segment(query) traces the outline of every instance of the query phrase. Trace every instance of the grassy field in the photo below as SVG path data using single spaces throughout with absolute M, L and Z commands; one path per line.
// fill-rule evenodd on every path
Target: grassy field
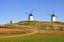
M 7 24 L 5 25 L 0 28 L 0 42 L 64 42 L 64 23 L 57 22 L 57 23 L 54 22 L 54 23 L 50 23 L 50 22 L 19 22 L 19 23 L 15 23 L 15 24 Z M 36 33 L 35 34 L 33 33 L 34 34 L 26 35 L 26 36 L 16 36 L 16 35 L 23 35 L 24 34 L 32 33 L 33 32 L 33 30 L 36 30 L 40 32 L 37 32 L 37 34 Z M 11 36 L 15 36 L 15 37 L 11 37 Z M 6 37 L 6 36 L 9 36 L 9 37 Z M 23 29 L 24 31 L 22 32 Z M 9 28 L 9 27 L 11 27 Z M 30 32 L 29 31 L 30 30 Z M 28 30 L 28 31 L 27 30 Z M 20 31 L 21 31 L 21 32 Z M 19 32 L 20 32 L 20 33 Z
M 2 38 L 0 38 L 0 42 L 64 42 L 64 35 L 46 35 L 36 34 L 32 34 L 34 35 L 26 36 L 14 37 Z

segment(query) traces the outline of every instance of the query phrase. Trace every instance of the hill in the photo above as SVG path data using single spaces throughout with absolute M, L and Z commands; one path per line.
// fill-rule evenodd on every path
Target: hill
M 41 21 L 43 22 L 37 21 L 33 21 L 31 22 L 19 22 L 18 25 L 22 25 L 28 28 L 40 29 L 45 30 L 63 30 L 64 28 L 64 23 L 62 22 L 47 22 Z
M 42 31 L 46 30 L 47 31 L 52 31 L 50 30 L 57 31 L 64 31 L 64 23 L 62 22 L 50 22 L 38 21 L 21 21 L 17 23 L 13 23 L 9 24 L 11 23 L 8 24 L 0 25 L 0 33 L 3 33 L 1 32 L 6 33 L 27 33 L 25 32 L 29 33 L 34 31 L 32 30 Z
M 62 22 L 50 22 L 38 21 L 21 21 L 17 23 L 7 24 L 6 23 L 3 27 L 13 28 L 17 28 L 20 29 L 18 28 L 25 29 L 37 29 L 48 30 L 48 29 L 51 30 L 63 30 L 64 28 L 64 23 Z

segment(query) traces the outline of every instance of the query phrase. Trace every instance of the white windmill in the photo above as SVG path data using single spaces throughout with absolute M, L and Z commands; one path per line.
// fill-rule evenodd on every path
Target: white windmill
M 33 15 L 31 10 L 29 13 L 25 13 L 28 14 L 28 21 L 33 21 L 34 20 L 34 16 Z
M 54 14 L 55 11 L 53 11 L 53 14 L 49 14 L 51 17 L 51 22 L 56 22 L 56 18 L 57 18 Z

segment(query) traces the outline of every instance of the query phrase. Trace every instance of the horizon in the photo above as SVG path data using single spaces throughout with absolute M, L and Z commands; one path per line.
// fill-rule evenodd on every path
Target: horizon
M 47 14 L 52 14 L 55 9 L 54 15 L 55 14 L 57 17 L 57 21 L 62 21 L 63 23 L 64 19 L 63 16 L 64 18 L 64 0 L 0 0 L 0 24 L 5 24 L 10 22 L 11 21 L 17 22 L 22 21 L 26 21 L 27 19 L 27 14 L 25 12 L 29 13 L 27 12 L 29 12 L 31 8 L 33 10 L 32 14 L 34 15 L 34 20 L 39 21 L 50 21 L 50 16 Z

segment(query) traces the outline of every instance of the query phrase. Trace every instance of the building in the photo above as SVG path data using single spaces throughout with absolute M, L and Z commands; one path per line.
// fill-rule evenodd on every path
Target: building
M 56 22 L 56 17 L 53 13 L 51 16 L 51 22 Z
M 30 21 L 33 21 L 33 16 L 31 12 L 28 17 L 29 22 Z

